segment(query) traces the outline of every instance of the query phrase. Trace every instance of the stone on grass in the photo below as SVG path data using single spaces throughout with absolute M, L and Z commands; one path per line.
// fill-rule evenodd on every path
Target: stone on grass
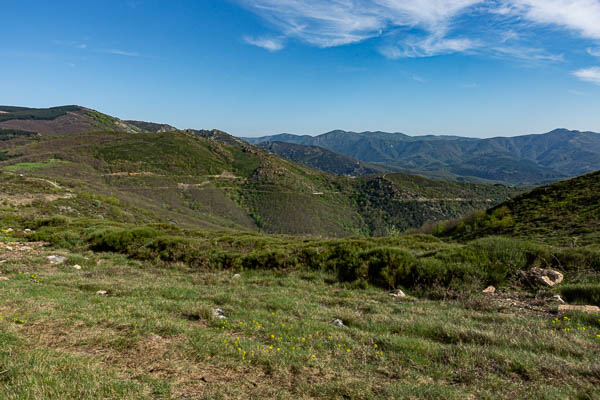
M 342 328 L 347 328 L 344 324 L 342 320 L 338 319 L 335 319 L 330 322 L 331 325 Z
M 72 267 L 77 270 L 81 270 L 82 267 L 80 265 L 76 264 L 77 265 L 73 265 Z
M 56 265 L 61 264 L 66 261 L 66 257 L 63 256 L 51 255 L 47 257 L 47 261 L 52 265 Z
M 34 232 L 30 229 L 28 228 L 24 230 L 25 235 L 26 234 L 30 234 Z
M 99 290 L 94 294 L 99 295 L 107 295 L 108 292 L 105 290 Z
M 397 297 L 402 297 L 400 298 L 406 297 L 406 295 L 402 290 L 398 289 L 390 293 L 390 296 Z
M 557 285 L 562 282 L 564 277 L 563 274 L 555 270 L 535 267 L 523 273 L 524 278 L 528 281 L 530 285 L 535 286 L 542 286 L 553 287 Z
M 491 294 L 495 293 L 496 292 L 496 288 L 493 286 L 488 286 L 487 288 L 482 291 L 482 293 Z
M 237 279 L 241 279 L 241 275 L 239 274 L 234 274 L 232 277 L 232 279 L 237 280 Z
M 566 305 L 559 305 L 558 310 L 559 313 L 564 313 L 569 312 L 576 311 L 593 314 L 600 313 L 600 307 L 591 305 L 568 305 L 564 304 Z
M 9 281 L 9 278 L 7 277 L 0 277 L 0 281 Z
M 14 229 L 13 228 L 9 228 L 5 230 L 4 229 L 4 233 L 10 233 L 14 232 Z
M 222 309 L 218 308 L 216 308 L 212 310 L 213 314 L 214 317 L 220 319 L 227 319 L 227 318 L 225 314 Z
M 557 295 L 552 296 L 552 300 L 560 303 L 565 303 L 565 302 L 560 295 L 557 294 Z

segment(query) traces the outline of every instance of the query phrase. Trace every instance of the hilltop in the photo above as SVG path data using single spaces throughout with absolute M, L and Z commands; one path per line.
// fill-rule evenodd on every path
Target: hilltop
M 1 133 L 6 140 L 0 141 L 1 169 L 58 181 L 63 185 L 98 195 L 113 197 L 134 208 L 144 210 L 158 222 L 173 222 L 182 226 L 278 233 L 338 236 L 385 234 L 419 226 L 428 220 L 455 218 L 500 202 L 515 193 L 515 189 L 499 186 L 448 183 L 400 174 L 389 174 L 353 179 L 331 175 L 293 163 L 220 131 L 194 130 L 162 132 L 168 125 L 124 121 L 83 107 L 70 106 L 47 109 L 28 109 L 3 107 Z M 83 212 L 66 204 L 75 216 Z
M 310 146 L 318 146 L 369 163 L 377 164 L 388 168 L 435 178 L 516 185 L 535 185 L 553 182 L 595 171 L 600 169 L 600 134 L 592 132 L 584 132 L 559 129 L 545 134 L 479 139 L 451 136 L 424 136 L 412 137 L 401 133 L 369 132 L 360 133 L 337 130 L 317 136 L 298 136 L 287 134 L 244 139 L 255 144 L 264 142 L 281 141 Z

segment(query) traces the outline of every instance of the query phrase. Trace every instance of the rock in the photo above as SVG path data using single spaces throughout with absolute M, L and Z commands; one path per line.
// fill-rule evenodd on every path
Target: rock
M 32 233 L 32 230 L 28 228 L 23 231 L 25 234 L 29 234 Z
M 491 294 L 495 293 L 496 292 L 496 288 L 493 286 L 488 286 L 487 288 L 482 291 L 482 293 Z
M 14 229 L 12 228 L 7 228 L 9 229 L 5 229 L 4 232 L 5 233 L 10 233 L 14 232 Z
M 8 251 L 13 251 L 13 247 L 7 245 L 6 247 L 5 245 L 5 249 Z
M 561 297 L 561 296 L 557 294 L 557 295 L 552 296 L 552 300 L 560 303 L 565 303 L 565 302 Z
M 159 335 L 152 333 L 154 334 L 150 334 L 150 339 L 155 341 L 159 341 L 163 339 L 163 337 Z
M 61 256 L 52 255 L 47 257 L 47 261 L 52 265 L 57 265 L 61 264 L 66 261 L 66 257 L 62 256 Z
M 212 310 L 213 314 L 214 317 L 220 319 L 227 319 L 227 318 L 225 314 L 222 309 L 218 308 L 216 308 Z
M 594 314 L 596 313 L 600 313 L 600 307 L 591 305 L 568 305 L 564 304 L 566 305 L 559 305 L 558 309 L 558 313 L 564 313 L 572 311 L 577 311 L 581 312 Z
M 1 265 L 5 264 L 8 260 L 0 260 L 0 265 Z
M 9 278 L 7 277 L 0 277 L 0 281 L 9 281 Z
M 241 275 L 239 274 L 234 274 L 232 277 L 232 279 L 237 280 L 237 279 L 241 279 Z
M 402 297 L 406 297 L 406 295 L 402 290 L 398 289 L 389 294 L 391 295 L 389 296 L 404 298 Z
M 546 269 L 535 267 L 527 271 L 522 273 L 523 276 L 528 283 L 533 286 L 542 286 L 553 287 L 562 282 L 564 277 L 562 273 L 551 269 Z
M 342 320 L 338 319 L 335 319 L 331 321 L 330 324 L 341 328 L 347 328 L 344 324 Z
M 76 264 L 77 265 L 73 265 L 72 267 L 77 270 L 81 270 L 82 267 L 80 265 Z
M 107 295 L 108 292 L 105 290 L 99 290 L 94 294 L 99 295 Z

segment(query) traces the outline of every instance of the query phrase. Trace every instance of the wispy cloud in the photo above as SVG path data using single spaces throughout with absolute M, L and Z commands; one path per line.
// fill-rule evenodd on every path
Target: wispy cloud
M 294 38 L 311 45 L 324 48 L 352 44 L 371 39 L 379 38 L 375 45 L 382 55 L 391 59 L 426 57 L 457 53 L 470 53 L 502 58 L 530 64 L 555 63 L 564 61 L 565 57 L 547 36 L 539 35 L 537 29 L 565 30 L 581 41 L 600 41 L 600 0 L 234 0 L 262 17 L 281 36 L 276 39 L 245 37 L 246 42 L 273 51 L 280 50 L 286 38 Z M 600 48 L 588 48 L 588 54 L 600 57 Z
M 273 52 L 281 50 L 284 48 L 283 40 L 279 38 L 260 37 L 256 37 L 245 36 L 244 41 L 249 44 L 266 49 L 267 50 Z
M 55 40 L 54 39 L 53 43 L 58 46 L 62 46 L 69 47 L 77 49 L 87 49 L 88 45 L 85 43 L 75 41 Z
M 476 89 L 480 87 L 479 83 L 471 82 L 469 83 L 463 83 L 459 85 L 460 88 L 467 89 Z
M 100 52 L 108 54 L 123 56 L 132 57 L 143 57 L 143 55 L 137 52 L 128 51 L 117 49 L 107 48 L 109 49 L 101 49 Z
M 581 80 L 599 85 L 600 85 L 600 67 L 591 67 L 589 68 L 581 69 L 574 72 L 573 71 L 573 75 Z
M 298 38 L 310 44 L 320 47 L 330 47 L 351 44 L 382 35 L 387 29 L 400 27 L 419 30 L 423 37 L 408 44 L 415 50 L 406 52 L 407 55 L 412 54 L 430 55 L 434 52 L 450 50 L 454 47 L 462 48 L 466 42 L 456 42 L 460 39 L 443 39 L 449 29 L 451 19 L 465 9 L 484 0 L 417 0 L 409 1 L 387 0 L 238 0 L 266 19 L 286 36 Z

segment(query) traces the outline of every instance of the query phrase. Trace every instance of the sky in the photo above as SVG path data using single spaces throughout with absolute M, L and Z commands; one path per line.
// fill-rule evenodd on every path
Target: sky
M 220 129 L 239 136 L 259 136 L 280 133 L 319 134 L 336 129 L 358 131 L 377 130 L 415 135 L 431 134 L 485 137 L 541 133 L 557 128 L 600 131 L 600 0 L 151 0 L 55 1 L 2 0 L 0 32 L 0 104 L 39 107 L 76 104 L 122 118 L 168 123 L 180 128 Z

